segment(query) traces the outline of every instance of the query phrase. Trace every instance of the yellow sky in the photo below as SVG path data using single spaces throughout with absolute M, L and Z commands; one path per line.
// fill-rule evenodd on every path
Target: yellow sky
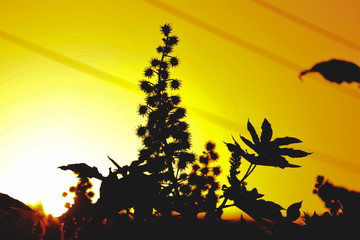
M 260 3 L 274 3 L 267 1 L 166 1 L 166 5 L 154 0 L 142 1 L 29 1 L 3 0 L 0 10 L 0 164 L 0 191 L 27 202 L 43 201 L 46 211 L 59 215 L 66 200 L 61 198 L 61 193 L 77 182 L 73 174 L 56 169 L 60 165 L 79 162 L 98 167 L 104 175 L 112 165 L 106 158 L 107 154 L 125 165 L 135 159 L 141 142 L 135 135 L 135 128 L 143 120 L 136 115 L 136 106 L 144 100 L 140 91 L 134 89 L 151 57 L 155 56 L 155 48 L 161 41 L 159 26 L 170 21 L 181 41 L 175 50 L 182 63 L 172 74 L 183 81 L 181 92 L 183 104 L 187 107 L 194 152 L 200 153 L 207 139 L 216 142 L 225 176 L 228 170 L 227 160 L 230 156 L 222 142 L 231 140 L 231 134 L 239 140 L 238 133 L 247 136 L 246 123 L 249 118 L 258 130 L 266 117 L 273 126 L 274 137 L 293 136 L 304 141 L 298 147 L 315 153 L 311 156 L 291 162 L 302 165 L 299 169 L 285 169 L 258 167 L 248 179 L 250 187 L 256 187 L 265 199 L 274 201 L 285 207 L 303 199 L 303 211 L 323 211 L 322 203 L 312 192 L 316 176 L 321 173 L 336 183 L 358 191 L 360 165 L 357 161 L 360 130 L 360 117 L 359 110 L 360 90 L 355 86 L 340 86 L 329 83 L 316 74 L 306 76 L 303 83 L 297 78 L 300 70 L 311 67 L 315 62 L 338 58 L 360 63 L 359 50 L 342 39 L 355 43 L 360 42 L 357 26 L 360 8 L 356 1 L 277 1 L 273 8 Z M 290 19 L 273 9 L 280 9 L 294 17 Z M 332 36 L 340 36 L 340 40 Z

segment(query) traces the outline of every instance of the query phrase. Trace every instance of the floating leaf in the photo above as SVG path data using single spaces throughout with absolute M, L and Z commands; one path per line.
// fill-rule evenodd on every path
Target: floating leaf
M 271 126 L 271 125 L 266 118 L 265 118 L 262 124 L 262 129 L 261 138 L 261 142 L 264 143 L 270 142 L 270 141 L 272 137 L 273 132 Z

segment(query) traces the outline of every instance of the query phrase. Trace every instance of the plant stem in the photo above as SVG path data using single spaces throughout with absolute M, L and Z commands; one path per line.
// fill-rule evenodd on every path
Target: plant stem
M 247 171 L 244 176 L 241 180 L 240 182 L 243 182 L 253 171 L 257 165 L 258 164 L 253 164 L 251 163 Z
M 222 209 L 226 206 L 225 205 L 227 201 L 229 199 L 225 197 L 222 203 L 217 209 Z

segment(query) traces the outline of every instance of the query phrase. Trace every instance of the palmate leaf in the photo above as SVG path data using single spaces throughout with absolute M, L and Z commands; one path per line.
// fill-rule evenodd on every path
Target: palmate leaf
M 273 132 L 271 126 L 271 125 L 266 118 L 265 118 L 262 124 L 262 129 L 261 138 L 261 142 L 264 143 L 270 142 L 270 141 L 272 137 Z
M 248 119 L 247 128 L 252 137 L 253 141 L 255 145 L 259 144 L 260 141 L 258 136 L 256 132 L 254 127 L 253 126 Z
M 292 137 L 281 137 L 283 138 L 278 138 L 274 139 L 271 143 L 272 143 L 277 146 L 281 146 L 286 145 L 297 143 L 302 143 L 302 141 L 296 138 Z
M 287 137 L 277 138 L 271 141 L 273 133 L 271 125 L 266 118 L 262 123 L 262 127 L 261 142 L 252 124 L 248 121 L 247 126 L 253 140 L 253 142 L 246 138 L 240 135 L 241 140 L 249 147 L 257 153 L 253 154 L 250 154 L 246 151 L 242 150 L 238 143 L 234 140 L 235 144 L 226 143 L 230 152 L 234 153 L 236 156 L 240 156 L 244 158 L 249 162 L 256 165 L 270 166 L 283 168 L 296 168 L 301 166 L 293 164 L 288 162 L 284 157 L 287 156 L 293 158 L 298 158 L 305 157 L 312 154 L 301 150 L 297 150 L 292 148 L 280 148 L 280 146 L 287 145 L 295 143 L 301 143 L 302 141 L 296 138 L 292 137 Z
M 311 153 L 306 152 L 304 151 L 291 148 L 279 148 L 280 152 L 280 155 L 283 155 L 288 156 L 294 158 L 299 158 L 307 156 L 311 154 Z

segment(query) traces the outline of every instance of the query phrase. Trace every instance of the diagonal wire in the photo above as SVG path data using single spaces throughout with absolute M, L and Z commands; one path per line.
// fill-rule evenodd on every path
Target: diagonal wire
M 56 52 L 40 46 L 26 40 L 20 38 L 13 35 L 0 30 L 0 38 L 13 43 L 24 48 L 40 55 L 47 58 L 72 68 L 88 74 L 96 77 L 97 78 L 101 79 L 113 84 L 118 85 L 127 90 L 131 92 L 139 94 L 136 84 L 130 82 L 108 73 L 78 61 Z
M 249 50 L 270 60 L 298 73 L 300 73 L 305 68 L 283 57 L 276 54 L 265 49 L 255 45 L 250 42 L 238 37 L 223 30 L 207 23 L 188 14 L 158 0 L 143 0 L 146 2 L 186 21 L 215 35 L 233 43 L 239 46 Z M 360 95 L 358 91 L 347 87 L 336 87 L 335 89 L 340 92 L 344 94 L 352 97 L 357 100 L 360 100 Z M 321 84 L 329 86 L 330 84 L 317 78 L 314 79 Z
M 269 3 L 262 0 L 252 0 L 252 2 L 257 4 L 276 14 L 281 16 L 296 23 L 305 27 L 313 31 L 330 39 L 339 43 L 352 49 L 360 52 L 360 45 L 340 36 L 329 31 L 314 24 L 296 16 L 277 7 Z

